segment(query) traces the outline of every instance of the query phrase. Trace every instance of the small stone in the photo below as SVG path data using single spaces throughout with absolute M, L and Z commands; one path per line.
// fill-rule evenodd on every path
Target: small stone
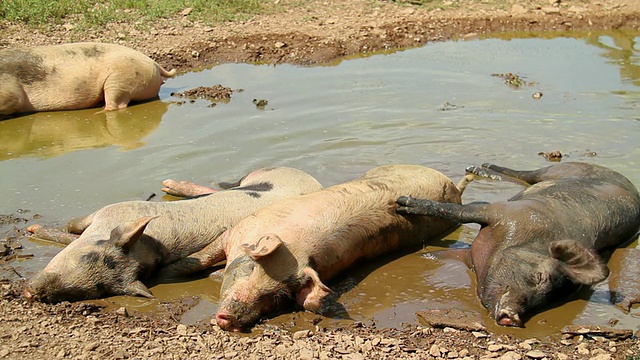
M 492 344 L 487 347 L 487 350 L 491 352 L 496 352 L 502 350 L 504 348 L 503 345 L 499 344 Z
M 297 339 L 303 339 L 308 337 L 311 335 L 311 331 L 307 330 L 299 330 L 301 331 L 296 331 L 293 335 L 293 339 L 299 340 Z
M 181 11 L 181 14 L 182 16 L 186 16 L 190 14 L 193 10 L 193 8 L 189 7 Z
M 3 358 L 10 354 L 10 351 L 8 349 L 4 348 L 1 350 L 0 351 L 0 358 Z
M 611 354 L 599 354 L 599 355 L 592 357 L 588 360 L 610 360 L 612 359 Z
M 94 316 L 91 315 L 86 317 L 87 322 L 95 326 L 99 325 L 103 322 L 101 320 Z
M 97 349 L 100 344 L 99 340 L 94 342 L 90 343 L 85 346 L 84 349 L 86 351 L 93 351 Z
M 546 357 L 546 355 L 543 351 L 537 350 L 531 350 L 533 351 L 528 351 L 525 355 L 530 358 L 535 359 L 541 359 Z
M 577 347 L 576 351 L 579 353 L 577 354 L 586 355 L 590 354 L 590 352 L 588 348 L 588 344 L 586 343 L 580 343 Z
M 522 358 L 521 355 L 520 355 L 514 351 L 508 351 L 498 358 L 501 360 L 519 360 Z
M 301 349 L 299 355 L 299 359 L 304 360 L 311 360 L 314 358 L 313 351 L 309 349 Z
M 121 316 L 128 317 L 129 315 L 128 311 L 125 306 L 121 307 L 116 310 L 116 314 Z
M 274 46 L 277 48 L 282 48 L 286 47 L 286 43 L 278 41 L 279 42 L 276 42 Z
M 435 344 L 434 345 L 433 344 L 429 350 L 429 354 L 432 356 L 436 357 L 440 357 L 441 356 L 441 352 L 439 346 Z
M 522 342 L 518 344 L 518 347 L 522 348 L 520 349 L 528 350 L 532 350 L 532 348 L 530 344 L 526 342 Z
M 540 9 L 544 14 L 551 15 L 556 14 L 560 14 L 560 9 L 556 7 L 544 7 Z
M 489 336 L 488 334 L 481 332 L 473 331 L 472 334 L 474 336 L 477 338 L 488 338 Z
M 556 356 L 558 360 L 568 360 L 569 358 L 569 356 L 563 353 L 557 353 Z
M 518 15 L 527 13 L 529 11 L 523 6 L 518 4 L 514 4 L 511 8 L 511 13 L 515 15 Z
M 183 324 L 179 324 L 178 326 L 177 324 L 176 330 L 177 334 L 183 336 L 187 335 L 187 326 Z
M 234 351 L 230 351 L 232 352 L 225 352 L 224 354 L 224 358 L 229 359 L 234 359 L 238 356 L 238 352 Z

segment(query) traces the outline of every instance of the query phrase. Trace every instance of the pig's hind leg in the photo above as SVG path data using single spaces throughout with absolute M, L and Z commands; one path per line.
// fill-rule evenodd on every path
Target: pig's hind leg
M 479 166 L 471 166 L 465 169 L 466 173 L 493 180 L 513 182 L 525 186 L 529 186 L 541 181 L 539 174 L 540 170 L 530 171 L 520 171 L 498 166 L 496 165 L 486 163 Z
M 396 202 L 399 206 L 396 211 L 401 214 L 417 215 L 426 216 L 430 216 L 461 223 L 477 223 L 483 225 L 487 225 L 490 221 L 488 214 L 492 213 L 490 209 L 491 204 L 485 203 L 474 203 L 463 205 L 452 203 L 443 203 L 427 199 L 420 199 L 406 196 L 398 197 Z
M 554 165 L 534 170 L 528 170 L 520 171 L 492 164 L 486 163 L 479 166 L 474 166 L 468 167 L 465 171 L 470 174 L 473 174 L 478 176 L 496 180 L 502 180 L 514 182 L 526 185 L 533 185 L 540 182 L 550 180 L 554 180 L 571 177 L 583 178 L 591 176 L 592 169 L 589 164 L 575 163 L 569 163 Z

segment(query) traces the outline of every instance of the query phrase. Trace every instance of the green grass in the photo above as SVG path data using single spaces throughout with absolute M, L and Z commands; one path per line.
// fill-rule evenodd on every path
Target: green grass
M 129 21 L 140 19 L 150 21 L 160 18 L 169 18 L 177 15 L 187 8 L 193 8 L 188 17 L 193 20 L 201 20 L 209 24 L 219 22 L 230 21 L 247 18 L 253 14 L 267 12 L 266 0 L 114 0 L 110 1 L 100 0 L 1 0 L 0 5 L 0 19 L 34 25 L 58 24 L 68 22 L 80 27 L 87 26 L 103 25 L 110 22 Z

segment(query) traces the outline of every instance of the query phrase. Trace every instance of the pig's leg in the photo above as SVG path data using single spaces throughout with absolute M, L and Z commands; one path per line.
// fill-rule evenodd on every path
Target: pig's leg
M 130 90 L 118 83 L 116 79 L 121 79 L 123 78 L 115 75 L 116 74 L 111 74 L 105 82 L 104 87 L 104 98 L 105 104 L 104 111 L 108 111 L 122 109 L 126 108 L 131 99 Z M 133 79 L 130 81 L 138 81 Z
M 62 244 L 67 245 L 76 240 L 80 235 L 73 234 L 54 228 L 48 227 L 44 227 L 40 225 L 32 225 L 27 228 L 28 231 L 32 233 L 34 237 L 45 240 L 55 242 Z
M 473 166 L 466 169 L 466 173 L 471 173 L 480 176 L 498 180 L 516 181 L 520 181 L 530 185 L 549 180 L 555 180 L 570 177 L 587 177 L 591 176 L 592 168 L 589 164 L 579 163 L 568 163 L 550 166 L 535 170 L 525 171 L 520 171 L 492 164 L 485 163 L 480 166 Z
M 158 276 L 161 279 L 169 279 L 181 277 L 195 273 L 212 267 L 226 258 L 226 254 L 220 241 L 215 241 L 198 252 L 192 254 L 187 257 L 167 265 L 160 269 Z
M 74 234 L 82 234 L 87 227 L 92 224 L 95 214 L 95 213 L 90 214 L 90 215 L 80 218 L 71 219 L 67 225 L 67 232 Z
M 397 203 L 399 206 L 396 211 L 401 214 L 406 214 L 427 216 L 431 216 L 462 223 L 477 223 L 482 225 L 486 225 L 491 222 L 493 212 L 491 204 L 481 203 L 475 203 L 464 205 L 449 203 L 442 203 L 426 199 L 420 199 L 404 196 L 397 199 Z
M 209 194 L 216 192 L 217 190 L 210 187 L 199 185 L 186 181 L 177 181 L 170 179 L 168 179 L 162 182 L 163 186 L 162 191 L 170 195 L 181 197 L 191 197 Z

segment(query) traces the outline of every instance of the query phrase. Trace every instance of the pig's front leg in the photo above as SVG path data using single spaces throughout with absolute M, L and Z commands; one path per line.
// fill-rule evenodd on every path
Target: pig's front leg
M 197 252 L 161 268 L 158 274 L 158 278 L 163 279 L 172 279 L 182 277 L 199 272 L 212 267 L 226 258 L 226 256 L 222 244 L 218 241 L 216 241 Z
M 191 197 L 205 195 L 213 193 L 218 190 L 206 186 L 198 185 L 194 183 L 186 181 L 177 181 L 170 179 L 168 179 L 162 182 L 163 186 L 162 191 L 170 195 L 181 197 Z
M 55 242 L 62 244 L 67 245 L 76 240 L 80 235 L 73 234 L 54 228 L 50 227 L 46 227 L 36 224 L 28 227 L 27 230 L 32 233 L 34 237 L 45 240 Z

